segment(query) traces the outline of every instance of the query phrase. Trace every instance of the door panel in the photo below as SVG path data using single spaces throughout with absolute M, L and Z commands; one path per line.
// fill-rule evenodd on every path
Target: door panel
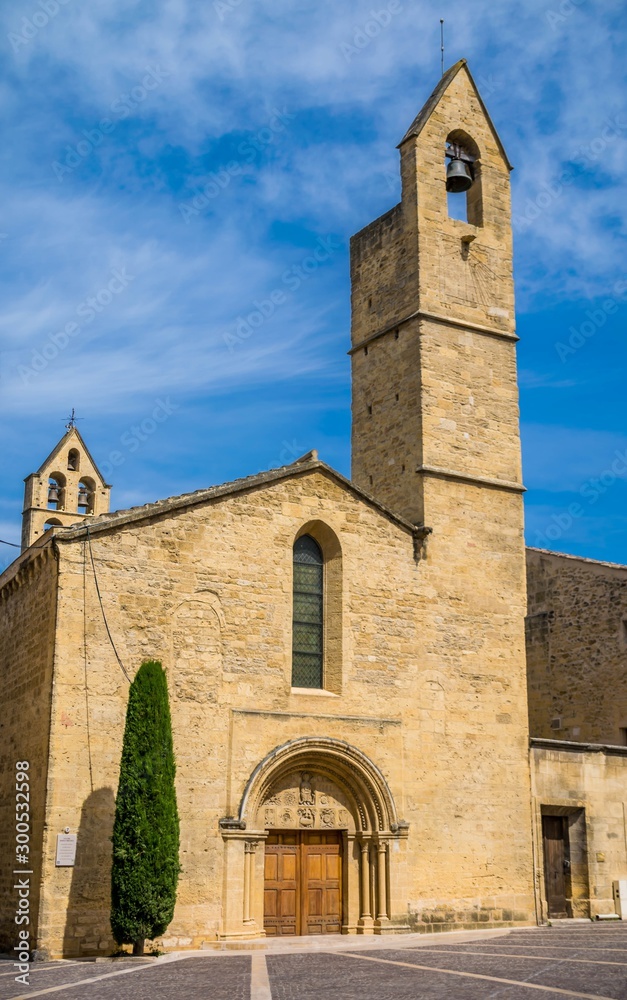
M 282 863 L 280 866 L 280 879 L 284 881 L 296 881 L 297 859 L 296 851 L 291 852 L 283 854 L 279 857 Z
M 306 875 L 309 880 L 314 880 L 319 881 L 323 878 L 322 873 L 322 859 L 320 855 L 316 854 L 308 854 L 307 858 Z
M 281 916 L 295 920 L 296 912 L 296 889 L 283 889 L 281 893 Z
M 341 844 L 339 835 L 335 833 L 322 833 L 303 838 L 302 851 L 306 862 L 304 866 L 307 876 L 307 881 L 302 890 L 306 895 L 301 933 L 310 934 L 341 933 L 340 884 L 340 870 Z
M 340 875 L 340 854 L 336 855 L 326 855 L 326 876 L 327 880 L 332 880 L 339 881 Z
M 268 838 L 265 849 L 264 922 L 266 936 L 293 936 L 299 933 L 298 924 L 298 858 L 299 846 L 293 834 L 286 835 L 276 834 Z
M 266 888 L 264 891 L 264 915 L 269 918 L 277 916 L 277 901 L 278 891 L 275 889 L 270 889 Z
M 308 903 L 307 912 L 308 917 L 321 917 L 322 911 L 323 894 L 321 889 L 313 889 L 309 888 L 307 894 Z
M 545 883 L 549 916 L 558 917 L 567 917 L 567 880 L 566 871 L 568 856 L 568 850 L 567 829 L 564 816 L 557 816 L 546 815 L 542 817 L 544 858 Z
M 265 857 L 265 879 L 267 880 L 274 881 L 278 879 L 278 855 L 266 852 Z
M 267 936 L 292 936 L 298 934 L 341 933 L 341 835 L 336 832 L 286 832 L 269 834 L 265 849 L 264 924 Z

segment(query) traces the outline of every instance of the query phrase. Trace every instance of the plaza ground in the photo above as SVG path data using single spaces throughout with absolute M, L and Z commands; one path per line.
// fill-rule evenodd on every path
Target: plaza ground
M 182 997 L 186 1000 L 403 1000 L 525 1000 L 562 1000 L 566 997 L 594 1000 L 627 1000 L 627 925 L 620 922 L 596 923 L 561 923 L 551 927 L 508 931 L 405 936 L 401 939 L 303 938 L 288 942 L 272 941 L 255 950 L 167 955 L 159 959 L 106 962 L 72 961 L 32 964 L 28 988 L 16 983 L 10 961 L 0 963 L 0 1000 L 48 995 L 57 1000 L 159 1000 Z

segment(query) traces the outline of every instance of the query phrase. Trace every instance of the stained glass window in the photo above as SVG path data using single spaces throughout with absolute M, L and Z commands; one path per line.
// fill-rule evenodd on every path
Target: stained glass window
M 297 687 L 322 688 L 323 684 L 323 558 L 321 549 L 315 540 L 309 535 L 303 535 L 295 542 L 293 553 L 293 639 L 292 686 Z

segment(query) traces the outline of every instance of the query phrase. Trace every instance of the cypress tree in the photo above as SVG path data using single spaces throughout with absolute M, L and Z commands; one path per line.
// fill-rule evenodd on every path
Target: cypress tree
M 112 890 L 111 926 L 115 940 L 120 944 L 133 944 L 133 954 L 143 954 L 145 938 L 151 940 L 163 933 L 173 918 L 179 870 L 179 822 L 174 781 L 175 765 L 166 675 L 159 661 L 149 660 L 143 662 L 130 687 L 123 744 L 113 833 Z

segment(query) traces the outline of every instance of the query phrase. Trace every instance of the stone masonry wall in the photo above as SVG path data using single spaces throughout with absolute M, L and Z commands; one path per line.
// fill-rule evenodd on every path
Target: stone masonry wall
M 594 743 L 623 744 L 627 743 L 627 567 L 598 562 L 534 549 L 527 549 L 528 606 L 527 629 L 527 651 L 530 729 L 532 736 Z
M 11 952 L 17 942 L 19 928 L 29 929 L 32 947 L 37 937 L 37 920 L 42 862 L 42 842 L 44 827 L 55 626 L 57 563 L 52 547 L 34 552 L 21 565 L 10 584 L 0 591 L 0 652 L 2 691 L 0 735 L 0 950 Z M 18 896 L 14 889 L 16 862 L 16 765 L 17 761 L 29 761 L 29 803 L 31 819 L 29 865 L 31 924 L 18 927 L 14 920 Z
M 175 916 L 166 938 L 167 947 L 197 947 L 218 937 L 229 897 L 242 886 L 224 883 L 225 844 L 217 827 L 221 817 L 235 815 L 245 784 L 258 763 L 276 747 L 305 734 L 345 740 L 365 753 L 383 773 L 410 833 L 399 855 L 392 849 L 392 919 L 405 923 L 410 912 L 423 929 L 442 916 L 454 898 L 458 914 L 479 913 L 491 924 L 533 920 L 524 676 L 510 665 L 521 640 L 516 625 L 522 614 L 507 597 L 519 560 L 516 537 L 486 587 L 482 608 L 465 613 L 462 598 L 477 588 L 484 566 L 474 580 L 466 558 L 447 564 L 451 550 L 443 533 L 424 562 L 415 560 L 412 534 L 320 470 L 209 503 L 98 533 L 91 529 L 93 551 L 107 618 L 122 659 L 132 674 L 147 656 L 161 657 L 168 672 L 177 760 L 182 872 Z M 87 575 L 85 615 L 83 601 L 83 540 L 61 542 L 60 599 L 57 633 L 57 671 L 51 740 L 41 944 L 53 954 L 104 954 L 113 947 L 108 922 L 110 838 L 128 686 L 106 636 L 91 574 Z M 324 522 L 338 537 L 342 554 L 342 673 L 339 693 L 291 690 L 291 558 L 295 534 L 310 522 Z M 54 867 L 54 836 L 67 825 L 79 836 L 76 868 Z M 87 636 L 88 716 L 84 699 L 83 629 Z
M 599 914 L 611 914 L 616 911 L 612 895 L 612 881 L 627 878 L 627 750 L 601 746 L 589 747 L 565 743 L 538 740 L 531 750 L 534 814 L 537 848 L 537 878 L 539 915 L 541 920 L 547 920 L 547 908 L 543 869 L 542 813 L 568 816 L 570 829 L 571 867 L 566 890 L 572 906 L 572 917 L 593 917 Z

